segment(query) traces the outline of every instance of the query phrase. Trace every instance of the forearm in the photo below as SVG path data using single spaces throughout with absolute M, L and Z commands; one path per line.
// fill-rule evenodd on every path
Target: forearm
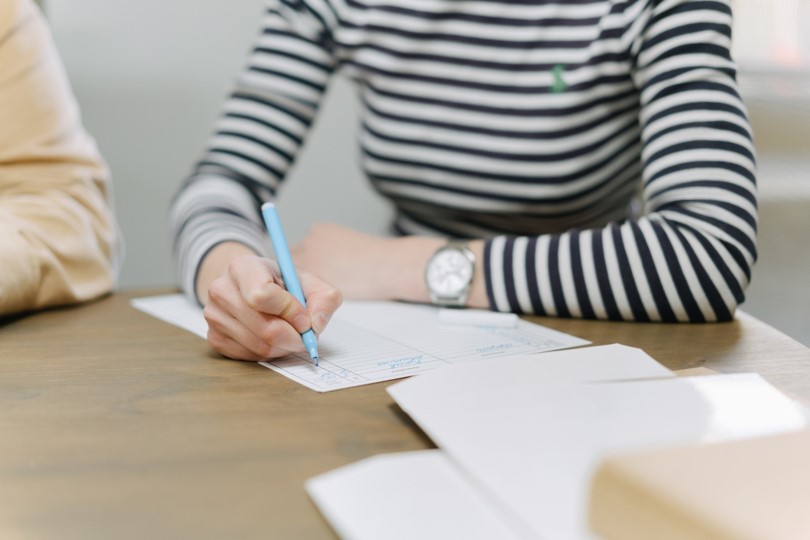
M 11 313 L 89 300 L 110 291 L 114 283 L 114 266 L 116 231 L 104 198 L 94 187 L 80 184 L 72 187 L 46 188 L 40 185 L 36 191 L 28 190 L 24 193 L 5 193 L 0 200 L 0 251 L 2 255 L 0 278 L 0 313 Z
M 493 303 L 496 310 L 558 316 L 638 321 L 695 322 L 722 321 L 731 319 L 738 304 L 742 301 L 756 252 L 734 237 L 752 240 L 742 230 L 736 231 L 727 224 L 700 229 L 700 219 L 689 216 L 689 210 L 676 208 L 620 224 L 613 224 L 603 228 L 530 238 L 499 237 L 491 242 L 488 256 Z M 710 215 L 702 218 L 709 224 L 715 221 Z
M 428 303 L 430 299 L 425 280 L 425 270 L 432 255 L 448 241 L 444 238 L 423 236 L 383 237 L 367 234 L 335 223 L 316 223 L 311 226 L 308 235 L 291 250 L 298 271 L 307 271 L 338 287 L 346 299 L 357 300 L 398 300 L 423 303 Z M 483 268 L 483 241 L 477 240 L 469 243 L 477 261 L 467 305 L 482 308 L 488 307 Z

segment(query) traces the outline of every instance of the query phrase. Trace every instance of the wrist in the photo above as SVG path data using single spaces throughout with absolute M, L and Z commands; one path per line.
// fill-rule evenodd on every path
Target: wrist
M 430 303 L 430 297 L 425 280 L 425 270 L 430 259 L 436 251 L 448 243 L 447 239 L 428 237 L 420 237 L 412 236 L 392 239 L 389 261 L 393 270 L 390 279 L 385 280 L 389 289 L 386 297 L 392 299 L 423 303 Z M 473 252 L 475 260 L 475 268 L 466 303 L 468 307 L 489 308 L 486 292 L 483 265 L 484 240 L 472 240 L 467 243 L 467 247 Z
M 425 268 L 433 253 L 447 242 L 440 238 L 411 236 L 392 239 L 391 261 L 396 272 L 388 282 L 391 289 L 392 299 L 423 303 L 428 303 L 430 300 L 424 277 Z

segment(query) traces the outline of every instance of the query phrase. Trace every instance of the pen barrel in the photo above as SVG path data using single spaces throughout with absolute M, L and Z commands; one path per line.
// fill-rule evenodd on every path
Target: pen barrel
M 285 288 L 305 307 L 306 301 L 290 252 L 279 216 L 274 204 L 265 202 L 261 209 L 263 218 L 272 242 L 276 258 L 284 283 Z M 317 339 L 313 330 L 309 329 L 301 334 L 305 346 L 314 364 L 318 365 Z
M 295 269 L 280 219 L 277 211 L 274 205 L 270 204 L 266 204 L 262 206 L 262 212 L 265 223 L 273 245 L 273 248 L 285 287 L 302 305 L 306 306 L 306 300 Z
M 312 329 L 310 329 L 301 334 L 305 347 L 310 356 L 314 358 L 318 357 L 317 337 Z

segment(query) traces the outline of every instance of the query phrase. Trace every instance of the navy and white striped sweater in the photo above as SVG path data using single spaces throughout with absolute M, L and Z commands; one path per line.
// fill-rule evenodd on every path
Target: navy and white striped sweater
M 730 53 L 731 19 L 729 0 L 269 0 L 262 31 L 228 101 L 206 153 L 174 201 L 171 215 L 178 266 L 184 290 L 193 295 L 195 274 L 204 255 L 220 241 L 240 241 L 264 256 L 271 253 L 260 219 L 259 204 L 275 196 L 310 127 L 330 77 L 339 70 L 354 82 L 362 100 L 360 147 L 363 168 L 376 189 L 391 200 L 396 207 L 395 232 L 486 239 L 484 269 L 491 308 L 524 313 L 646 321 L 710 321 L 730 319 L 744 295 L 756 253 L 757 210 L 753 144 Z

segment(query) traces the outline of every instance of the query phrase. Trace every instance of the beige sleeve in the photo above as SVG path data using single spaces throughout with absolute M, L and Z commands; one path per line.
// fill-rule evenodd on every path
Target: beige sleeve
M 3 0 L 0 4 L 0 314 L 4 314 L 83 301 L 97 297 L 111 290 L 115 279 L 114 263 L 117 240 L 117 231 L 109 202 L 108 173 L 94 142 L 82 127 L 78 109 L 45 21 L 31 0 Z

